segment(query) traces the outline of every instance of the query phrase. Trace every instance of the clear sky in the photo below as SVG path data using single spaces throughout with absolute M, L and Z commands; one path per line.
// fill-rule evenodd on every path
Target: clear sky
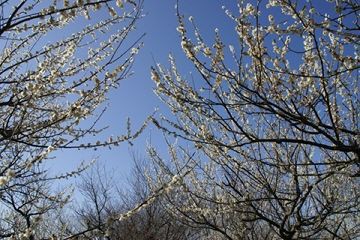
M 145 0 L 144 7 L 144 18 L 138 22 L 136 31 L 132 35 L 133 40 L 145 32 L 144 45 L 137 57 L 133 68 L 134 74 L 131 78 L 123 81 L 118 89 L 112 91 L 107 102 L 108 109 L 99 126 L 110 126 L 101 136 L 104 140 L 111 135 L 119 135 L 126 132 L 126 119 L 130 116 L 134 130 L 158 107 L 160 113 L 166 113 L 166 108 L 157 98 L 153 92 L 154 85 L 150 78 L 150 67 L 158 63 L 167 66 L 169 52 L 174 55 L 181 70 L 185 77 L 191 69 L 191 65 L 187 61 L 181 49 L 179 35 L 176 30 L 177 24 L 175 5 L 176 0 Z M 96 151 L 72 150 L 61 151 L 56 153 L 58 157 L 56 161 L 51 161 L 50 165 L 55 171 L 59 169 L 70 170 L 77 166 L 82 160 L 87 161 L 98 156 L 100 164 L 105 164 L 108 169 L 114 172 L 115 177 L 120 183 L 125 180 L 129 173 L 132 165 L 131 154 L 133 152 L 140 156 L 146 157 L 146 146 L 150 141 L 158 148 L 165 151 L 166 148 L 161 140 L 162 133 L 150 124 L 145 132 L 135 141 L 132 147 L 127 142 L 110 150 L 101 148 Z M 222 35 L 234 34 L 234 27 L 231 20 L 227 17 L 221 6 L 236 10 L 236 1 L 224 0 L 182 0 L 179 5 L 181 12 L 187 20 L 189 16 L 194 16 L 195 21 L 206 38 L 212 41 L 215 28 L 219 28 Z

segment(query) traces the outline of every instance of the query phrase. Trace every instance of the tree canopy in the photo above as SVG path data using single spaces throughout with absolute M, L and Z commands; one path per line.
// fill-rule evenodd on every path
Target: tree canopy
M 161 109 L 149 118 L 162 135 L 169 154 L 163 154 L 164 146 L 151 145 L 147 148 L 149 161 L 136 161 L 128 189 L 121 189 L 99 166 L 84 174 L 89 165 L 81 164 L 73 171 L 57 175 L 50 174 L 43 164 L 60 150 L 73 149 L 85 150 L 119 145 L 122 141 L 131 141 L 143 133 L 147 121 L 134 133 L 128 123 L 127 133 L 103 139 L 101 134 L 104 129 L 99 123 L 106 109 L 104 105 L 111 90 L 118 87 L 120 81 L 130 76 L 135 57 L 142 46 L 142 34 L 138 39 L 130 37 L 143 13 L 143 0 L 58 0 L 48 1 L 26 0 L 5 0 L 0 2 L 0 238 L 17 239 L 232 239 L 360 239 L 360 148 L 359 47 L 360 3 L 356 0 L 328 1 L 306 0 L 237 0 L 237 9 L 222 7 L 225 15 L 232 24 L 232 33 L 220 27 L 215 29 L 211 40 L 197 24 L 197 16 L 188 16 L 182 9 L 183 1 L 177 1 L 176 13 L 180 46 L 193 72 L 187 75 L 182 69 L 188 66 L 179 56 L 169 55 L 169 66 L 157 64 L 150 68 L 155 93 L 170 111 Z M 66 188 L 56 191 L 53 186 L 56 181 L 83 174 L 78 189 L 81 205 L 71 204 L 72 189 Z

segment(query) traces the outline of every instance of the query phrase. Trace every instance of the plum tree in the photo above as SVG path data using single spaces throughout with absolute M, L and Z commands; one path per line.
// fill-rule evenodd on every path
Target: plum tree
M 48 182 L 78 174 L 85 166 L 60 176 L 49 176 L 42 166 L 42 162 L 58 149 L 80 149 L 116 145 L 120 142 L 136 137 L 142 129 L 137 132 L 104 140 L 98 139 L 93 142 L 86 140 L 86 136 L 98 135 L 102 129 L 96 125 L 104 111 L 100 108 L 110 90 L 118 87 L 120 81 L 128 77 L 135 56 L 141 46 L 141 37 L 131 43 L 127 43 L 127 39 L 141 15 L 142 1 L 100 0 L 53 1 L 7 0 L 0 2 L 0 134 L 0 197 L 1 212 L 0 237 L 35 239 L 38 227 L 46 214 L 63 206 L 68 200 L 69 191 L 54 193 Z M 86 119 L 86 124 L 80 124 Z
M 182 178 L 182 185 L 168 195 L 168 210 L 189 224 L 208 229 L 227 239 L 307 239 L 311 238 L 352 239 L 359 237 L 359 172 L 360 168 L 359 95 L 359 3 L 353 0 L 335 1 L 300 1 L 290 0 L 246 1 L 239 0 L 237 14 L 224 7 L 225 12 L 234 24 L 234 44 L 224 44 L 221 28 L 215 30 L 215 40 L 211 42 L 204 38 L 193 17 L 188 18 L 193 30 L 191 35 L 188 25 L 178 9 L 177 17 L 182 49 L 196 71 L 189 80 L 179 72 L 174 56 L 170 56 L 170 69 L 159 64 L 152 69 L 151 76 L 156 85 L 155 91 L 174 114 L 153 119 L 154 123 L 165 132 L 178 139 L 177 146 L 170 145 L 171 161 L 165 161 L 153 147 L 149 150 L 161 176 L 153 185 L 161 184 L 165 180 L 188 169 L 192 169 L 188 175 Z

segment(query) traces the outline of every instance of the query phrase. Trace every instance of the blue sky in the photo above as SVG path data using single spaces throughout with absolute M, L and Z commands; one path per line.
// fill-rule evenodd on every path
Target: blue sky
M 160 63 L 167 66 L 169 53 L 174 55 L 181 71 L 186 75 L 193 70 L 183 53 L 180 46 L 180 38 L 176 28 L 178 25 L 175 7 L 176 1 L 172 0 L 145 0 L 144 11 L 146 16 L 138 23 L 138 36 L 145 31 L 144 46 L 137 58 L 134 67 L 134 76 L 130 79 L 123 81 L 122 86 L 110 96 L 110 104 L 111 108 L 106 119 L 113 123 L 113 117 L 119 120 L 116 126 L 111 126 L 118 129 L 124 127 L 124 120 L 129 116 L 137 126 L 149 115 L 152 114 L 155 108 L 159 108 L 159 113 L 167 113 L 166 107 L 158 99 L 153 92 L 154 85 L 150 77 L 150 66 Z M 190 16 L 194 16 L 195 20 L 207 39 L 212 40 L 214 36 L 214 29 L 219 27 L 225 36 L 227 32 L 234 33 L 231 21 L 225 14 L 222 5 L 235 7 L 236 1 L 202 0 L 185 0 L 180 2 L 179 7 L 186 19 Z M 166 151 L 164 144 L 161 140 L 163 134 L 153 126 L 151 124 L 140 138 L 134 142 L 134 146 L 130 148 L 128 144 L 124 144 L 121 148 L 105 153 L 101 156 L 112 163 L 121 173 L 126 174 L 131 166 L 131 160 L 128 152 L 134 151 L 146 157 L 145 147 L 150 140 L 158 149 Z

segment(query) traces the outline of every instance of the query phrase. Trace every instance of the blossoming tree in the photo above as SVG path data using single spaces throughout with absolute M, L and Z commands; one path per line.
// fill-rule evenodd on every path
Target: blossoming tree
M 184 52 L 196 71 L 190 80 L 180 74 L 174 58 L 170 56 L 170 70 L 158 64 L 152 71 L 152 78 L 156 84 L 156 92 L 172 112 L 174 116 L 162 116 L 152 121 L 161 129 L 179 140 L 176 145 L 169 144 L 171 161 L 165 161 L 154 148 L 149 149 L 160 176 L 151 182 L 153 186 L 191 169 L 179 186 L 168 192 L 166 205 L 169 212 L 191 225 L 212 231 L 212 238 L 241 239 L 354 239 L 360 236 L 359 213 L 360 132 L 359 127 L 359 60 L 359 3 L 353 0 L 335 1 L 301 1 L 289 0 L 247 1 L 239 0 L 237 14 L 223 7 L 225 12 L 234 24 L 234 41 L 238 44 L 226 45 L 221 36 L 221 29 L 215 31 L 215 38 L 213 42 L 204 39 L 193 17 L 188 18 L 193 30 L 191 34 L 183 16 L 178 11 L 179 31 Z
M 101 131 L 96 125 L 104 110 L 98 109 L 106 99 L 107 93 L 118 86 L 119 82 L 129 76 L 134 57 L 141 45 L 139 39 L 128 45 L 124 45 L 126 39 L 135 26 L 135 22 L 141 17 L 141 2 L 114 0 L 76 0 L 52 1 L 8 0 L 0 2 L 0 131 L 0 204 L 1 209 L 0 238 L 10 237 L 14 239 L 35 239 L 37 235 L 47 239 L 51 236 L 41 236 L 38 229 L 46 215 L 52 210 L 61 208 L 68 201 L 69 191 L 55 193 L 50 187 L 49 182 L 61 178 L 69 177 L 81 171 L 86 166 L 81 166 L 73 172 L 58 176 L 48 176 L 41 163 L 55 150 L 74 148 L 79 149 L 115 145 L 136 136 L 139 132 L 131 133 L 130 129 L 127 135 L 84 143 L 85 136 L 96 135 Z M 81 124 L 85 118 L 87 124 Z

